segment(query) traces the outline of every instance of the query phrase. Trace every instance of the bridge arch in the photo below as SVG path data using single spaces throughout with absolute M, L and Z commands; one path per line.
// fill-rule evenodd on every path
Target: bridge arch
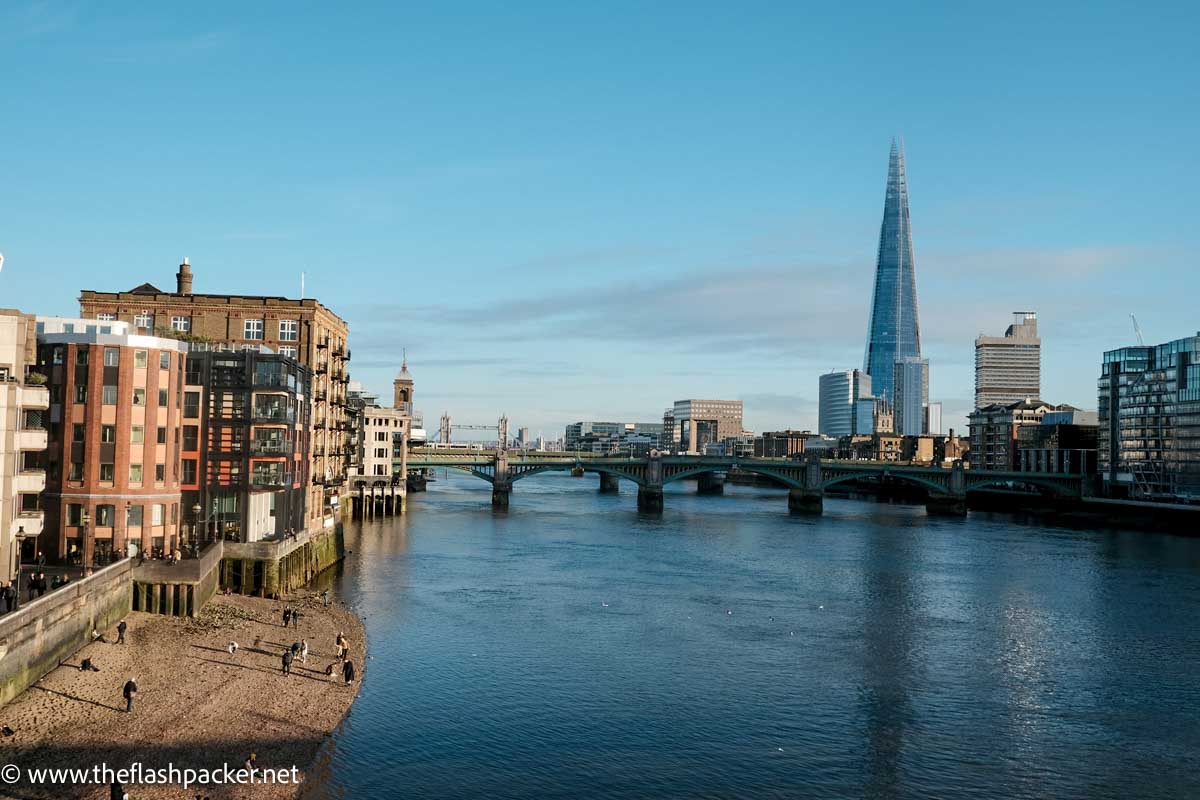
M 1082 493 L 1078 486 L 1073 486 L 1061 480 L 1056 480 L 1052 478 L 1038 478 L 1039 473 L 1022 473 L 1018 475 L 1008 475 L 984 478 L 969 482 L 964 489 L 968 492 L 989 487 L 1010 484 L 1022 484 L 1049 491 L 1058 496 L 1074 498 L 1080 497 Z M 1081 485 L 1081 476 L 1071 476 L 1078 478 Z
M 918 486 L 924 489 L 934 496 L 943 496 L 953 494 L 948 488 L 937 483 L 907 473 L 882 471 L 876 475 L 868 473 L 852 473 L 836 475 L 821 482 L 820 488 L 823 492 L 836 485 L 861 479 L 865 477 L 875 477 L 888 478 Z

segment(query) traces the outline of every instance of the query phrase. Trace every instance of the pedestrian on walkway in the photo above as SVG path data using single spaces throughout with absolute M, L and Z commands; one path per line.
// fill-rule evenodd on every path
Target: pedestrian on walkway
M 285 650 L 282 656 L 282 671 L 285 676 L 290 675 L 290 671 L 293 658 L 292 652 L 289 650 Z
M 116 643 L 117 644 L 125 644 L 125 636 L 127 628 L 127 624 L 125 619 L 121 619 L 117 626 L 118 637 Z
M 355 671 L 352 661 L 346 660 L 343 666 L 343 674 L 345 685 L 349 685 L 353 682 L 355 675 Z
M 126 701 L 126 713 L 132 713 L 134 706 L 134 699 L 138 689 L 135 678 L 131 677 L 124 686 L 123 691 L 123 695 Z
M 292 612 L 289 606 L 284 608 L 283 615 L 283 625 L 286 629 L 289 625 L 292 617 Z
M 44 573 L 39 572 L 37 580 L 37 596 L 40 598 L 45 594 L 48 588 L 48 584 Z

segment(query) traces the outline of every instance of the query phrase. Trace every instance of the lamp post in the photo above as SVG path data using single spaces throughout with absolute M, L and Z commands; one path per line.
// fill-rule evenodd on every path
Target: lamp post
M 81 516 L 81 525 L 83 541 L 83 552 L 82 565 L 85 576 L 90 572 L 92 563 L 94 556 L 94 542 L 89 541 L 88 532 L 88 528 L 91 521 L 91 516 L 85 509 Z
M 200 514 L 203 508 L 198 501 L 192 506 L 193 518 L 191 542 L 191 548 L 194 558 L 197 554 L 198 548 L 198 541 L 197 530 L 199 523 Z
M 19 526 L 15 537 L 17 541 L 17 550 L 16 554 L 17 558 L 16 593 L 14 600 L 14 608 L 19 607 L 20 601 L 21 578 L 22 568 L 22 559 L 21 555 L 23 548 L 23 541 L 30 536 L 25 533 L 23 526 Z

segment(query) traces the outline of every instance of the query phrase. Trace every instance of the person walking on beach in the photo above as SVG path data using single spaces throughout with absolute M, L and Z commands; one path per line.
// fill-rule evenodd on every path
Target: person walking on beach
M 284 676 L 289 676 L 293 657 L 291 650 L 285 650 L 282 656 L 282 669 Z
M 283 615 L 283 627 L 288 628 L 292 617 L 292 612 L 289 606 L 284 608 Z
M 293 628 L 298 628 L 300 613 L 298 610 L 292 612 L 292 622 Z
M 134 706 L 134 701 L 138 688 L 135 677 L 131 677 L 124 686 L 123 691 L 123 695 L 126 701 L 126 713 L 132 713 Z
M 328 608 L 330 604 L 330 594 L 327 588 L 322 594 L 323 604 L 325 608 Z
M 344 633 L 339 632 L 336 639 L 337 652 L 337 656 L 339 660 L 343 659 L 348 648 L 346 639 Z
M 353 663 L 347 659 L 343 666 L 343 674 L 345 685 L 349 685 L 353 682 L 355 674 Z
M 244 763 L 243 768 L 253 776 L 256 769 L 256 753 L 251 752 Z
M 125 644 L 125 637 L 127 626 L 125 619 L 121 619 L 117 626 L 118 637 L 115 644 Z
M 300 657 L 303 664 L 307 665 L 307 657 L 309 649 L 306 639 L 301 641 L 300 653 Z

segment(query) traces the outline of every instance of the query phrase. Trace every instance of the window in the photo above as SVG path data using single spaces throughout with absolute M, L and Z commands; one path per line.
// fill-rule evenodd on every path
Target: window
M 279 339 L 282 341 L 298 341 L 299 337 L 299 320 L 279 320 Z
M 155 469 L 155 482 L 161 483 L 165 481 L 165 464 L 156 464 Z
M 73 426 L 73 435 L 72 442 L 84 442 L 86 439 L 86 427 L 84 424 L 76 423 Z
M 131 443 L 135 444 L 144 443 L 144 426 L 139 425 L 131 426 Z
M 113 385 L 104 385 L 102 388 L 102 405 L 117 405 L 117 386 Z
M 119 348 L 113 347 L 106 347 L 103 354 L 104 364 L 105 367 L 115 367 L 119 366 Z
M 165 426 L 160 426 L 157 428 L 156 441 L 157 444 L 167 444 L 167 430 Z
M 114 321 L 117 319 L 115 314 L 109 313 L 99 313 L 96 317 L 97 320 L 102 321 Z
M 68 507 L 67 520 L 67 524 L 71 526 L 80 526 L 82 522 L 83 505 L 79 504 L 69 504 Z
M 143 506 L 139 505 L 128 505 L 126 513 L 127 518 L 126 522 L 126 526 L 139 527 L 143 525 Z
M 113 482 L 115 472 L 113 463 L 100 463 L 99 478 L 101 482 Z
M 375 458 L 388 458 L 388 448 L 375 448 Z
M 146 390 L 143 388 L 135 388 L 133 391 L 133 405 L 138 406 L 144 406 L 146 403 Z
M 141 464 L 129 464 L 129 482 L 139 484 L 142 482 L 143 474 L 143 468 Z
M 158 403 L 160 407 L 165 407 L 169 404 L 169 399 L 168 390 L 164 388 L 158 390 Z
M 160 369 L 170 369 L 170 361 L 171 357 L 169 352 L 160 352 L 159 361 L 159 365 Z
M 134 351 L 134 367 L 140 369 L 145 369 L 148 365 L 148 351 L 139 349 Z
M 88 365 L 88 358 L 89 350 L 84 346 L 79 346 L 76 351 L 76 365 Z
M 200 403 L 200 392 L 184 392 L 184 401 L 183 416 L 187 418 L 198 418 L 200 415 L 199 409 Z
M 115 508 L 112 504 L 99 504 L 96 506 L 95 521 L 96 527 L 110 527 L 114 526 Z
M 294 346 L 280 346 L 278 349 L 280 354 L 286 357 L 296 359 L 298 354 L 298 349 Z
M 77 383 L 75 386 L 75 404 L 86 404 L 87 400 L 87 385 L 83 383 Z
M 153 504 L 151 507 L 151 526 L 160 526 L 164 524 L 164 504 Z
M 183 444 L 182 449 L 188 451 L 194 451 L 198 450 L 198 426 L 192 425 L 187 425 L 183 427 Z
M 190 332 L 191 328 L 191 318 L 188 316 L 172 316 L 171 321 L 171 330 L 178 332 Z
M 134 323 L 137 328 L 153 330 L 154 326 L 154 314 L 147 312 L 142 312 L 134 316 Z
M 101 425 L 101 443 L 115 443 L 115 425 Z
M 84 466 L 83 462 L 71 462 L 68 475 L 68 480 L 75 481 L 82 481 L 84 476 L 83 474 Z
M 64 363 L 64 346 L 60 345 L 56 345 L 52 347 L 51 355 L 52 365 L 60 365 Z
M 186 484 L 195 484 L 197 481 L 197 459 L 184 459 L 182 462 L 182 482 Z
M 244 322 L 244 338 L 250 340 L 263 340 L 264 324 L 263 319 L 246 319 Z

